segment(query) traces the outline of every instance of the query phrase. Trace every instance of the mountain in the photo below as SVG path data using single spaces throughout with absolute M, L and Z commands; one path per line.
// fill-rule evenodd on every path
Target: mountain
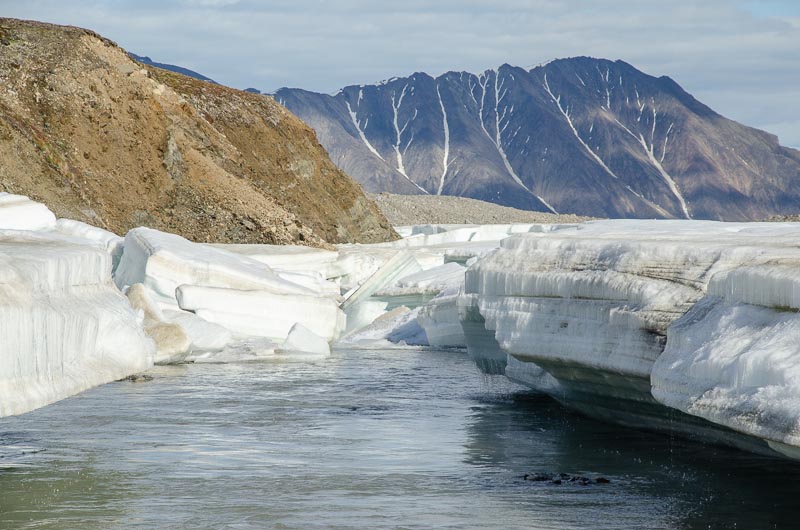
M 388 222 L 353 180 L 336 168 L 318 142 L 313 130 L 269 97 L 247 93 L 134 62 L 125 51 L 107 39 L 84 29 L 0 18 L 0 76 L 4 84 L 0 96 L 0 190 L 29 196 L 49 206 L 58 216 L 81 220 L 122 234 L 139 224 L 179 234 L 196 241 L 323 244 L 343 242 L 379 242 L 397 237 Z
M 155 67 L 177 73 L 200 80 L 218 84 L 216 81 L 197 72 L 183 67 L 170 64 L 162 63 L 153 61 L 149 56 L 140 56 L 131 52 L 128 52 L 129 56 L 138 62 L 146 65 Z
M 480 73 L 450 72 L 434 78 L 422 72 L 372 85 L 348 86 L 332 96 L 288 87 L 277 91 L 274 98 L 314 128 L 333 161 L 371 192 L 456 195 L 481 199 L 519 208 L 606 217 L 751 220 L 800 211 L 800 151 L 780 146 L 776 137 L 725 118 L 691 96 L 669 77 L 652 77 L 621 61 L 580 57 L 553 61 L 529 70 L 507 65 Z

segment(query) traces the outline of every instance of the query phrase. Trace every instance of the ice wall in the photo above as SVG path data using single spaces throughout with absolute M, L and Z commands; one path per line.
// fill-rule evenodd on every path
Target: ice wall
M 800 311 L 800 258 L 791 247 L 785 252 L 773 251 L 772 261 L 780 264 L 751 265 L 714 276 L 709 284 L 708 295 L 670 327 L 665 351 L 655 364 L 651 377 L 654 397 L 663 404 L 727 427 L 739 432 L 767 440 L 772 448 L 794 458 L 800 458 Z
M 659 402 L 703 420 L 687 421 L 687 430 L 710 431 L 713 424 L 741 433 L 749 440 L 766 440 L 774 450 L 800 458 L 800 304 L 800 225 L 793 223 L 727 223 L 683 221 L 601 221 L 549 233 L 533 233 L 511 237 L 467 270 L 464 293 L 459 301 L 469 352 L 483 365 L 503 362 L 477 328 L 480 318 L 499 346 L 515 363 L 509 374 L 521 373 L 516 361 L 531 363 L 554 378 L 558 385 L 547 390 L 562 400 L 613 419 L 655 426 L 667 416 L 659 408 Z M 542 378 L 532 377 L 530 386 L 541 384 Z M 481 344 L 471 349 L 470 342 Z
M 480 312 L 480 296 L 475 293 L 466 293 L 462 290 L 457 298 L 456 304 L 459 319 L 465 339 L 468 354 L 482 372 L 491 375 L 505 374 L 508 355 L 500 346 L 496 340 L 494 330 L 487 329 L 485 319 Z
M 137 314 L 111 282 L 112 255 L 88 243 L 76 242 L 74 237 L 46 231 L 0 231 L 0 381 L 0 416 L 23 413 L 85 390 L 146 369 L 153 364 L 154 344 L 143 331 Z

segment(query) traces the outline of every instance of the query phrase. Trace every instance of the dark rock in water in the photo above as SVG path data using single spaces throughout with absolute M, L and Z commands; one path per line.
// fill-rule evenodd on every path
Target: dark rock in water
M 550 481 L 553 479 L 553 475 L 541 473 L 537 473 L 535 474 L 525 474 L 523 478 L 528 481 L 539 482 Z
M 119 382 L 131 382 L 133 383 L 148 382 L 153 380 L 153 376 L 145 374 L 133 374 L 131 375 L 119 380 Z
M 535 473 L 531 474 L 525 474 L 523 477 L 524 480 L 534 482 L 547 482 L 558 485 L 567 482 L 578 485 L 586 486 L 594 484 L 609 484 L 610 480 L 603 477 L 599 477 L 594 480 L 588 477 L 579 475 L 571 475 L 567 473 L 552 474 L 548 473 Z

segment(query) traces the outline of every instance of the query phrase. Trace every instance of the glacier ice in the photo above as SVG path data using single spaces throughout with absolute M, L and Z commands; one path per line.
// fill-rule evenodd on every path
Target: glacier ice
M 463 268 L 459 279 L 449 286 L 444 288 L 431 300 L 419 309 L 419 313 L 417 319 L 420 325 L 424 329 L 429 345 L 433 347 L 467 347 L 465 335 L 462 327 L 457 304 L 459 295 L 463 284 Z
M 345 326 L 345 316 L 333 299 L 316 296 L 292 294 L 278 294 L 265 290 L 247 290 L 189 285 L 180 285 L 176 291 L 177 302 L 181 309 L 192 312 L 207 321 L 218 324 L 239 335 L 263 337 L 283 341 L 294 324 L 300 323 L 329 342 L 339 337 Z
M 152 299 L 143 284 L 135 284 L 128 289 L 126 294 L 131 305 L 134 309 L 142 312 L 144 329 L 147 334 L 155 341 L 156 347 L 155 363 L 164 363 L 181 361 L 189 351 L 191 346 L 190 338 L 181 326 L 167 321 L 161 309 Z
M 800 357 L 800 266 L 800 223 L 724 223 L 700 221 L 596 221 L 561 230 L 512 236 L 471 266 L 466 273 L 464 293 L 458 298 L 460 316 L 470 354 L 487 371 L 498 372 L 502 364 L 508 375 L 595 416 L 629 424 L 678 430 L 762 452 L 767 447 L 789 456 L 800 456 L 800 362 L 793 360 Z M 675 420 L 660 408 L 664 405 L 688 414 Z M 522 376 L 518 361 L 531 364 L 534 377 Z M 536 374 L 547 373 L 546 382 Z
M 288 254 L 294 257 L 295 268 L 290 271 L 275 271 L 263 262 L 253 259 L 240 247 L 234 246 L 235 253 L 216 246 L 194 243 L 175 235 L 144 228 L 136 228 L 125 236 L 124 251 L 115 275 L 116 282 L 121 288 L 139 283 L 150 294 L 157 305 L 178 319 L 174 321 L 162 318 L 157 325 L 151 323 L 147 329 L 158 334 L 158 342 L 164 345 L 159 361 L 178 360 L 180 355 L 223 350 L 233 341 L 251 337 L 259 337 L 282 343 L 293 326 L 298 322 L 329 341 L 336 340 L 345 327 L 345 318 L 337 303 L 339 295 L 338 285 L 329 281 L 311 266 L 300 269 L 296 255 L 315 257 L 317 253 L 289 249 Z M 280 255 L 272 247 L 267 254 L 273 258 Z M 196 318 L 181 316 L 180 310 L 194 314 Z M 181 332 L 167 333 L 178 328 Z
M 290 330 L 281 348 L 276 351 L 277 354 L 285 353 L 296 355 L 302 355 L 305 359 L 314 358 L 324 358 L 330 356 L 330 350 L 329 341 L 313 332 L 301 324 L 297 323 Z
M 47 231 L 0 231 L 0 334 L 4 338 L 0 343 L 0 417 L 29 411 L 98 385 L 145 370 L 152 365 L 156 348 L 143 331 L 137 314 L 110 281 L 112 255 L 89 244 L 76 243 L 74 238 Z M 26 215 L 43 217 L 40 208 L 27 207 Z M 32 227 L 43 228 L 42 223 L 32 223 Z M 45 223 L 45 228 L 53 228 L 54 223 Z
M 456 301 L 456 307 L 469 357 L 474 361 L 479 369 L 484 373 L 492 375 L 504 374 L 506 371 L 508 355 L 506 351 L 501 348 L 495 337 L 494 329 L 487 329 L 484 318 L 480 311 L 478 294 L 461 292 Z
M 800 274 L 800 257 L 794 247 L 781 250 L 773 248 L 761 258 L 776 264 L 751 265 L 715 275 L 709 284 L 708 295 L 670 327 L 665 351 L 655 364 L 651 378 L 655 398 L 663 404 L 745 434 L 766 440 L 773 449 L 795 458 L 800 442 L 800 326 Z
M 338 252 L 329 250 L 293 245 L 241 244 L 216 244 L 211 246 L 236 254 L 242 255 L 265 264 L 274 270 L 302 272 L 319 272 L 328 277 L 327 267 L 333 264 L 338 258 Z
M 346 335 L 337 342 L 336 346 L 352 349 L 385 349 L 404 348 L 410 346 L 427 346 L 428 342 L 424 330 L 418 323 L 419 308 L 411 309 L 405 306 L 400 306 L 388 311 L 384 311 L 369 323 Z
M 4 192 L 0 192 L 0 229 L 32 231 L 54 228 L 56 223 L 56 217 L 44 204 L 33 201 L 25 196 L 12 194 Z
M 141 282 L 154 293 L 157 302 L 174 306 L 176 288 L 183 284 L 207 287 L 262 290 L 278 294 L 314 294 L 311 290 L 282 279 L 266 265 L 253 259 L 210 246 L 191 242 L 179 236 L 147 228 L 137 228 L 128 232 L 125 237 L 123 255 L 115 275 L 116 284 L 121 288 Z
M 193 354 L 221 351 L 233 341 L 233 335 L 230 330 L 219 325 L 209 322 L 190 312 L 181 310 L 164 310 L 163 313 L 166 321 L 180 326 L 189 339 L 190 343 L 188 359 Z
M 372 245 L 340 245 L 336 251 L 264 245 L 203 245 L 148 228 L 133 229 L 124 238 L 77 221 L 56 218 L 47 208 L 24 197 L 0 193 L 0 333 L 0 416 L 24 412 L 99 384 L 146 369 L 155 361 L 231 362 L 312 360 L 328 356 L 331 342 L 343 347 L 462 346 L 483 372 L 504 375 L 593 416 L 625 424 L 669 429 L 761 452 L 775 452 L 800 460 L 800 224 L 796 223 L 724 223 L 704 221 L 596 221 L 575 225 L 418 226 L 401 228 L 405 240 Z

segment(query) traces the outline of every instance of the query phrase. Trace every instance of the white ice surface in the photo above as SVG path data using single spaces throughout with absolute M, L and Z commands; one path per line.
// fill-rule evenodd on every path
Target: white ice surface
M 346 327 L 345 334 L 349 334 L 371 324 L 377 318 L 386 313 L 388 303 L 384 301 L 367 299 L 352 307 L 348 312 L 346 319 Z
M 467 347 L 466 340 L 459 315 L 459 310 L 457 304 L 460 292 L 463 287 L 463 268 L 460 277 L 446 287 L 435 297 L 420 309 L 417 319 L 420 326 L 424 329 L 429 345 L 433 347 Z
M 112 273 L 118 264 L 123 251 L 124 238 L 121 237 L 111 232 L 79 221 L 68 219 L 57 219 L 54 229 L 57 232 L 100 247 L 108 252 L 112 257 Z
M 187 285 L 181 285 L 176 292 L 178 303 L 181 309 L 193 312 L 205 320 L 222 326 L 239 335 L 269 338 L 281 342 L 285 339 L 293 325 L 299 322 L 311 331 L 329 341 L 336 340 L 345 328 L 345 317 L 334 300 L 316 296 L 289 294 L 277 294 L 264 290 L 245 290 Z
M 304 287 L 318 296 L 336 299 L 340 299 L 340 285 L 336 282 L 326 280 L 324 276 L 320 273 L 315 271 L 294 271 L 274 270 L 278 277 L 293 284 Z
M 189 351 L 193 354 L 221 351 L 233 341 L 232 333 L 225 327 L 209 322 L 190 312 L 170 310 L 164 310 L 165 321 L 178 325 L 184 330 L 190 341 L 190 346 Z
M 0 192 L 0 229 L 17 230 L 29 230 L 33 231 L 54 228 L 56 223 L 56 217 L 44 204 L 33 201 L 25 196 L 11 194 L 4 192 Z
M 338 252 L 322 249 L 293 245 L 240 244 L 215 244 L 211 246 L 236 254 L 242 255 L 268 265 L 270 268 L 285 271 L 292 271 L 305 272 L 312 271 L 324 273 L 327 265 L 334 263 L 338 257 Z
M 411 346 L 427 346 L 428 342 L 423 329 L 419 325 L 417 320 L 419 308 L 412 310 L 405 306 L 401 306 L 384 313 L 369 324 L 342 338 L 336 345 L 341 347 L 361 349 L 386 348 L 401 348 Z
M 391 285 L 386 285 L 375 293 L 378 296 L 396 296 L 412 294 L 436 294 L 454 286 L 458 288 L 463 282 L 466 268 L 458 263 L 450 262 L 430 269 L 417 272 L 404 276 Z
M 193 243 L 179 236 L 146 228 L 135 228 L 125 236 L 124 252 L 115 276 L 115 281 L 120 288 L 142 282 L 158 297 L 157 301 L 168 305 L 175 303 L 175 290 L 181 284 L 207 287 L 262 290 L 278 294 L 296 294 L 305 295 L 314 294 L 310 290 L 282 279 L 264 264 L 250 258 L 206 245 Z
M 153 342 L 144 334 L 137 314 L 110 281 L 111 255 L 89 244 L 74 243 L 74 238 L 50 232 L 0 232 L 0 382 L 0 417 L 26 412 L 93 387 L 152 367 L 155 350 Z
M 330 346 L 328 341 L 312 332 L 301 324 L 295 324 L 290 330 L 286 339 L 281 347 L 276 353 L 297 354 L 305 356 L 307 358 L 325 358 L 330 356 Z
M 357 287 L 346 293 L 342 307 L 349 320 L 363 319 L 363 311 L 358 306 L 364 302 L 371 303 L 370 297 L 385 286 L 393 284 L 397 279 L 418 272 L 422 269 L 410 253 L 402 251 L 395 253 L 385 262 L 368 278 Z M 347 326 L 348 332 L 357 329 L 353 325 Z

